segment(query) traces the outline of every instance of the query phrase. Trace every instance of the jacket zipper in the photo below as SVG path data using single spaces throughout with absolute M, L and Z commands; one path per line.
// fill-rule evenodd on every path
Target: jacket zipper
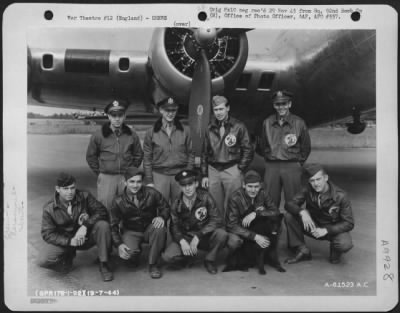
M 118 174 L 121 174 L 121 161 L 120 148 L 120 144 L 119 137 L 115 134 L 117 140 L 118 154 L 117 153 L 118 161 Z

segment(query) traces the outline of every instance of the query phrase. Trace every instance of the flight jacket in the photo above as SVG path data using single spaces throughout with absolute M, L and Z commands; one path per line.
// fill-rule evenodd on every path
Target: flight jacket
M 217 119 L 213 117 L 205 133 L 205 136 L 203 144 L 201 160 L 201 171 L 203 176 L 208 176 L 208 164 L 220 171 L 237 164 L 240 171 L 245 171 L 253 159 L 254 155 L 254 151 L 246 126 L 240 121 L 230 116 L 229 116 L 224 125 L 225 129 L 225 135 L 221 138 Z
M 247 195 L 244 188 L 241 187 L 234 192 L 233 192 L 229 199 L 227 208 L 226 225 L 228 231 L 246 239 L 254 240 L 256 233 L 242 226 L 242 222 L 245 217 L 252 212 L 256 212 L 256 218 L 260 216 L 279 216 L 279 210 L 270 197 L 263 188 L 260 189 L 257 195 L 254 199 L 254 201 Z
M 74 198 L 71 202 L 72 208 L 72 219 L 67 212 L 67 209 L 61 206 L 58 193 L 56 192 L 53 199 L 49 201 L 44 205 L 42 217 L 41 233 L 42 237 L 47 243 L 60 246 L 69 246 L 71 240 L 74 236 L 76 232 L 80 227 L 79 218 L 86 216 L 83 220 L 82 224 L 86 226 L 89 232 L 95 223 L 100 220 L 109 221 L 107 209 L 88 192 L 76 190 L 76 194 Z
M 194 165 L 194 152 L 192 148 L 192 140 L 189 128 L 181 124 L 181 122 L 177 119 L 174 120 L 174 126 L 169 137 L 162 125 L 162 117 L 145 134 L 143 145 L 144 155 L 143 165 L 145 176 L 145 184 L 153 183 L 153 171 L 165 175 L 175 175 L 183 169 L 192 169 Z
M 307 209 L 315 223 L 319 226 L 327 229 L 329 235 L 334 235 L 352 230 L 354 226 L 354 221 L 351 204 L 346 193 L 341 189 L 332 183 L 328 181 L 329 187 L 329 191 L 321 195 L 321 208 L 318 204 L 318 193 L 314 191 L 309 184 L 296 194 L 292 200 L 285 204 L 285 209 L 292 214 L 299 214 L 302 209 L 302 206 L 305 202 L 305 208 Z
M 88 164 L 92 171 L 98 175 L 99 173 L 110 174 L 124 174 L 127 168 L 132 166 L 137 167 L 141 165 L 143 158 L 143 152 L 139 138 L 135 131 L 131 130 L 127 125 L 123 124 L 121 128 L 122 131 L 120 136 L 117 136 L 110 127 L 110 123 L 108 123 L 103 125 L 101 129 L 95 132 L 95 133 L 91 138 L 87 149 L 86 158 Z
M 200 239 L 204 236 L 215 231 L 218 228 L 222 226 L 222 220 L 220 216 L 214 200 L 210 194 L 205 190 L 198 188 L 196 192 L 197 194 L 191 211 L 185 204 L 182 198 L 182 194 L 175 200 L 171 209 L 171 235 L 178 244 L 182 238 L 188 239 L 195 235 Z

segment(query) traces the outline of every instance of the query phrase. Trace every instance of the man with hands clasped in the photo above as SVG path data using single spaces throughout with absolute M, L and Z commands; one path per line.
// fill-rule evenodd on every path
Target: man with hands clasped
M 104 281 L 112 281 L 113 275 L 108 265 L 109 253 L 111 249 L 111 235 L 107 209 L 88 192 L 81 191 L 76 189 L 75 178 L 69 174 L 65 173 L 60 173 L 57 179 L 54 199 L 48 202 L 44 207 L 43 211 L 41 233 L 43 238 L 48 244 L 45 251 L 41 255 L 39 266 L 66 273 L 71 270 L 73 258 L 76 256 L 76 250 L 86 250 L 96 245 L 98 249 L 99 265 L 101 274 Z
M 217 274 L 217 269 L 215 262 L 218 251 L 223 248 L 227 240 L 228 235 L 222 227 L 222 220 L 214 200 L 208 192 L 202 189 L 198 188 L 197 173 L 192 170 L 183 170 L 174 177 L 179 184 L 182 192 L 180 196 L 175 200 L 171 210 L 171 233 L 174 241 L 168 246 L 162 257 L 166 263 L 178 263 L 184 259 L 184 256 L 189 257 L 197 255 L 199 249 L 207 250 L 204 263 L 206 270 L 211 274 Z
M 118 249 L 119 256 L 123 259 L 129 261 L 132 265 L 137 266 L 141 250 L 141 244 L 143 241 L 148 242 L 150 246 L 149 253 L 149 271 L 151 278 L 157 279 L 162 276 L 158 263 L 161 252 L 165 247 L 167 235 L 166 224 L 170 213 L 170 209 L 168 204 L 161 194 L 156 189 L 149 187 L 143 185 L 143 181 L 144 173 L 134 167 L 130 167 L 124 175 L 126 180 L 126 186 L 123 194 L 114 199 L 111 206 L 111 223 L 112 235 L 114 244 Z
M 328 180 L 329 178 L 326 172 L 320 164 L 309 164 L 304 167 L 306 173 L 308 177 L 308 184 L 285 205 L 287 212 L 285 216 L 285 221 L 287 229 L 288 244 L 289 248 L 295 251 L 295 257 L 287 259 L 287 263 L 294 263 L 305 260 L 311 260 L 311 251 L 306 247 L 304 239 L 304 233 L 309 236 L 318 240 L 330 240 L 330 262 L 334 264 L 340 263 L 341 254 L 348 251 L 353 247 L 351 236 L 349 232 L 354 228 L 354 222 L 351 205 L 346 193 L 341 189 Z M 305 208 L 301 207 L 305 202 Z
M 230 236 L 228 242 L 228 247 L 231 253 L 240 246 L 243 240 L 253 240 L 262 248 L 267 248 L 270 244 L 269 238 L 255 233 L 249 229 L 250 224 L 258 217 L 265 216 L 279 216 L 279 211 L 270 197 L 262 187 L 261 184 L 261 177 L 255 170 L 250 170 L 244 174 L 243 186 L 235 191 L 231 196 L 228 202 L 226 226 Z

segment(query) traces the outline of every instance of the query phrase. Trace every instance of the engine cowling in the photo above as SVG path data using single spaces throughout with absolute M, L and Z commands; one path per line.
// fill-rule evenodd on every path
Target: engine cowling
M 155 30 L 152 39 L 149 52 L 149 59 L 153 77 L 153 87 L 152 93 L 154 104 L 168 96 L 173 96 L 182 104 L 187 104 L 189 100 L 191 86 L 195 63 L 201 48 L 195 33 L 191 29 L 179 28 L 164 28 Z M 205 50 L 210 66 L 212 85 L 212 94 L 223 94 L 227 89 L 232 88 L 242 72 L 246 64 L 248 53 L 248 43 L 245 31 L 231 31 L 225 29 L 222 31 L 218 31 L 213 42 L 209 44 Z M 210 29 L 210 34 L 216 30 Z

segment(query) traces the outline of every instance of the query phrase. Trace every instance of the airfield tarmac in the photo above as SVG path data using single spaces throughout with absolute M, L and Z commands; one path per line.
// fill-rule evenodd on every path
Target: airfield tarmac
M 134 269 L 125 267 L 116 255 L 115 249 L 112 259 L 115 279 L 111 282 L 103 282 L 96 263 L 96 248 L 83 252 L 78 252 L 73 271 L 64 276 L 36 266 L 37 257 L 41 253 L 44 243 L 40 235 L 42 205 L 53 196 L 55 179 L 59 171 L 68 171 L 77 178 L 78 188 L 84 188 L 96 195 L 96 177 L 88 168 L 85 158 L 86 148 L 91 135 L 37 135 L 29 134 L 28 139 L 28 239 L 28 295 L 32 296 L 40 290 L 119 290 L 119 295 L 132 296 L 170 295 L 175 296 L 243 296 L 322 295 L 376 295 L 376 148 L 350 149 L 313 149 L 308 162 L 319 162 L 325 165 L 331 180 L 348 192 L 352 202 L 355 225 L 352 235 L 354 248 L 344 256 L 341 264 L 333 265 L 328 262 L 329 252 L 329 243 L 305 238 L 313 254 L 313 260 L 285 266 L 287 273 L 280 273 L 268 265 L 264 266 L 267 272 L 266 276 L 259 275 L 254 267 L 247 272 L 230 272 L 211 275 L 206 272 L 200 259 L 192 267 L 177 271 L 163 268 L 163 277 L 158 280 L 151 279 L 147 271 L 145 256 L 148 246 L 144 246 L 141 265 Z M 285 226 L 279 242 L 280 259 L 282 263 L 287 256 Z M 343 288 L 324 286 L 333 283 L 347 282 L 360 283 L 362 287 Z M 264 161 L 258 156 L 251 166 L 259 168 Z M 225 251 L 219 257 L 219 270 L 222 270 Z

